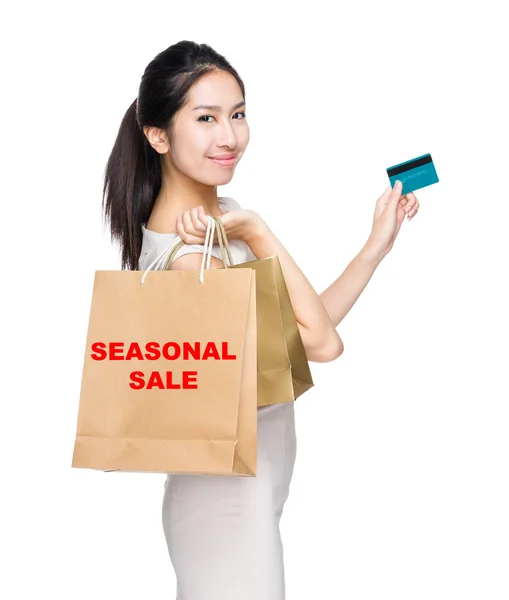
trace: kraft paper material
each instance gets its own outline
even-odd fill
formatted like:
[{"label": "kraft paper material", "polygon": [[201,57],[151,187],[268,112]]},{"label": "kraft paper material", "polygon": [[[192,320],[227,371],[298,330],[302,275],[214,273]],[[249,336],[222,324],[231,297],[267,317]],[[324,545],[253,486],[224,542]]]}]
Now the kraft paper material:
[{"label": "kraft paper material", "polygon": [[[96,271],[94,283],[81,386],[77,427],[72,466],[107,471],[122,471],[256,476],[257,452],[257,374],[256,273],[254,269],[207,269],[201,284],[196,271],[178,270],[151,270],[141,284],[142,271]],[[185,342],[196,351],[194,355],[183,355]]]}]

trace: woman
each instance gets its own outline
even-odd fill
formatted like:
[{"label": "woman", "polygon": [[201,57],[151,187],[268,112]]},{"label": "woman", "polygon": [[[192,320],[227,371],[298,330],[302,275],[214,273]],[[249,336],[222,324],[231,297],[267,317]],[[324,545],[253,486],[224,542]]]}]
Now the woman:
[{"label": "woman", "polygon": [[[176,253],[171,269],[200,269],[208,216],[219,217],[224,225],[234,264],[278,254],[308,359],[317,362],[333,361],[343,353],[343,343],[335,328],[355,302],[381,260],[392,247],[406,212],[412,217],[418,210],[418,201],[412,193],[402,198],[400,190],[389,187],[377,201],[372,232],[366,244],[341,277],[319,296],[285,249],[256,211],[242,209],[233,198],[217,197],[217,186],[229,183],[249,141],[244,84],[227,60],[206,45],[183,40],[160,53],[148,64],[141,81],[138,96],[125,114],[106,169],[103,204],[112,235],[121,244],[122,268],[145,269],[161,251],[179,236],[187,243]],[[283,600],[285,595],[283,551],[278,525],[289,490],[296,453],[294,403],[290,402],[258,408],[258,468],[256,477],[170,475],[166,480],[162,509],[163,529],[177,580],[177,600]],[[216,236],[211,268],[223,267]]]}]

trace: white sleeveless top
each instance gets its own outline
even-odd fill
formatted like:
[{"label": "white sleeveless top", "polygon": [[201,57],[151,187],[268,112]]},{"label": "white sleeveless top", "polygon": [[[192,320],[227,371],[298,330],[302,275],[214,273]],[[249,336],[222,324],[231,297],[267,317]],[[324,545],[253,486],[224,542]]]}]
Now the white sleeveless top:
[{"label": "white sleeveless top", "polygon": [[[167,247],[178,237],[178,233],[159,233],[146,229],[146,223],[142,225],[142,246],[139,261],[139,270],[145,270],[160,253]],[[233,264],[237,264],[246,262],[256,260],[256,256],[251,251],[247,243],[242,240],[228,240],[232,258]],[[184,244],[175,254],[173,260],[187,253],[203,253],[204,249],[204,244]],[[232,198],[228,197],[218,197],[218,203],[222,208],[228,212],[242,207]],[[222,261],[220,245],[216,244],[212,248],[211,255],[216,257]]]}]

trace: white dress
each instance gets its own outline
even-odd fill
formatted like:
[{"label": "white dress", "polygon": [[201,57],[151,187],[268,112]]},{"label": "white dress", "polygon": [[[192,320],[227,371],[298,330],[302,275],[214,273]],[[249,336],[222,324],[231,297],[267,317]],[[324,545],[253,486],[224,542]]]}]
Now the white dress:
[{"label": "white dress", "polygon": [[[279,525],[284,505],[288,496],[296,455],[296,439],[294,413],[294,402],[258,407],[258,448],[256,477],[246,477],[203,475],[167,475],[162,505],[162,523],[170,557],[175,571],[177,583],[177,600],[285,600],[285,589],[283,551]],[[162,234],[143,228],[143,241],[139,264],[140,270],[144,270],[155,258],[178,234]],[[234,264],[257,259],[244,241],[232,239],[229,243]],[[203,245],[183,245],[175,255],[175,259],[185,253],[194,252],[203,253]],[[227,210],[234,210],[241,207],[233,198],[223,197],[218,199],[220,205]],[[221,259],[220,247],[215,244],[211,254]]]}]

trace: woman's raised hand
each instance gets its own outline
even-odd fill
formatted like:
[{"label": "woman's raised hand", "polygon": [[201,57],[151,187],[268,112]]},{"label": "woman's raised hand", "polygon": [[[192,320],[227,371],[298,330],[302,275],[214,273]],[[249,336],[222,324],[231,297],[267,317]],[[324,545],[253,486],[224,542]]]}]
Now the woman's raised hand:
[{"label": "woman's raised hand", "polygon": [[416,196],[411,192],[401,196],[402,187],[401,182],[396,182],[393,189],[390,185],[377,200],[373,220],[372,230],[368,240],[367,245],[374,254],[382,258],[391,250],[397,237],[404,219],[406,215],[409,222],[418,212],[420,204]]}]

